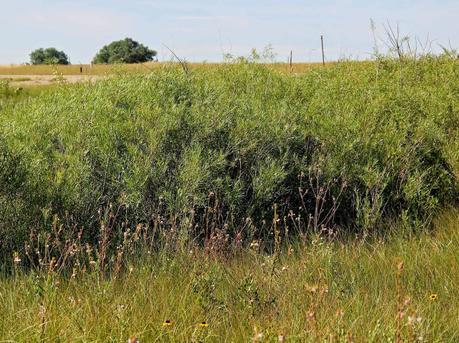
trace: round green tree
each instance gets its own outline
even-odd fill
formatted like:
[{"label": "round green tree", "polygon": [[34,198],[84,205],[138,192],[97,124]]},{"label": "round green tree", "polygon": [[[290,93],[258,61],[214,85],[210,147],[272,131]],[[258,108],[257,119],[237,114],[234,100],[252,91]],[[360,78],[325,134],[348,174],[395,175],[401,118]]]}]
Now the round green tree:
[{"label": "round green tree", "polygon": [[157,54],[157,52],[130,38],[126,38],[123,40],[115,41],[103,47],[93,59],[93,64],[102,64],[125,63],[139,63],[152,61]]},{"label": "round green tree", "polygon": [[69,58],[63,51],[59,51],[55,48],[50,48],[44,49],[42,48],[34,50],[30,55],[30,60],[32,65],[48,64],[46,65],[53,64],[59,64],[66,65],[70,64]]}]

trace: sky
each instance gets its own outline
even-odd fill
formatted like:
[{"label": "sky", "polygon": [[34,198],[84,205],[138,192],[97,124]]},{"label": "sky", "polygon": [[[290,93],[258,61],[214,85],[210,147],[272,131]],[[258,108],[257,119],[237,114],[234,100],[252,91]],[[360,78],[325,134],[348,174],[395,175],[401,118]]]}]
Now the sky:
[{"label": "sky", "polygon": [[55,47],[66,52],[72,63],[89,63],[99,49],[111,41],[130,37],[158,51],[158,60],[171,60],[171,54],[165,46],[169,47],[179,56],[189,61],[221,61],[226,52],[236,56],[248,55],[253,47],[259,50],[271,45],[279,61],[286,61],[291,49],[294,62],[311,62],[321,60],[320,35],[324,36],[326,60],[334,60],[342,58],[365,59],[371,57],[375,43],[370,21],[375,22],[378,45],[383,49],[384,25],[399,26],[401,33],[431,44],[434,51],[439,51],[441,45],[459,48],[459,0],[380,0],[376,1],[352,0],[276,0],[118,0],[0,0],[0,64],[16,64],[27,62],[31,51],[41,47]]}]

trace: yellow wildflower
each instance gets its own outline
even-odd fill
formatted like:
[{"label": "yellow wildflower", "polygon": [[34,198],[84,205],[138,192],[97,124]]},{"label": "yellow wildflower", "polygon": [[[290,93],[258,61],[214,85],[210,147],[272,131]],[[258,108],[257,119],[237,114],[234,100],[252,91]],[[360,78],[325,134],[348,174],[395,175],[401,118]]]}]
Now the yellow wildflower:
[{"label": "yellow wildflower", "polygon": [[434,293],[430,295],[429,298],[432,302],[433,301],[437,300],[438,296],[436,293]]},{"label": "yellow wildflower", "polygon": [[170,320],[165,320],[163,324],[164,327],[168,327],[173,325],[173,322]]}]

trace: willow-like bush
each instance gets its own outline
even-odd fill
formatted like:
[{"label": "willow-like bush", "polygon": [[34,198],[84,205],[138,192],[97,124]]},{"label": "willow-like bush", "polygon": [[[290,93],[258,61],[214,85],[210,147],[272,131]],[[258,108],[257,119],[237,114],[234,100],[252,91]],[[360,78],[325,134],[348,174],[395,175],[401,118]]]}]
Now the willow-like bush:
[{"label": "willow-like bush", "polygon": [[344,62],[298,75],[284,74],[254,63],[239,63],[191,70],[188,74],[175,67],[159,68],[150,74],[117,76],[98,82],[61,87],[24,104],[3,109],[0,113],[0,216],[0,241],[11,249],[25,238],[32,227],[46,230],[53,216],[71,217],[73,222],[90,230],[99,227],[99,211],[110,206],[120,212],[125,225],[151,224],[154,218],[178,221],[198,235],[204,234],[209,217],[217,228],[225,228],[230,234],[240,228],[263,231],[269,227],[275,211],[282,229],[309,230],[336,229],[363,232],[382,229],[390,222],[401,221],[413,227],[427,227],[434,213],[456,200],[459,142],[459,84],[458,61],[447,57],[426,57],[416,61],[381,60],[365,63]]}]

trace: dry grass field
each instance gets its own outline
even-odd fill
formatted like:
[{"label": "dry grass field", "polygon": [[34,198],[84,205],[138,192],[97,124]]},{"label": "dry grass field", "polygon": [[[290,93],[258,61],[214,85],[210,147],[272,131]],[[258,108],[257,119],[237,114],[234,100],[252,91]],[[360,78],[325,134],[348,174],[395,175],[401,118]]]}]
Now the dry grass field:
[{"label": "dry grass field", "polygon": [[[166,65],[177,64],[176,62],[152,62],[148,63],[113,65],[95,65],[81,64],[52,66],[48,65],[0,65],[0,76],[14,75],[24,77],[35,75],[51,75],[55,74],[68,75],[101,75],[118,71],[127,72],[148,72]],[[273,63],[268,65],[275,70],[298,73],[304,72],[315,68],[322,67],[322,63],[294,63],[291,68],[287,63]],[[207,67],[218,66],[220,63],[189,63],[190,68],[202,67]],[[329,66],[334,63],[328,63]]]},{"label": "dry grass field", "polygon": [[[143,64],[120,65],[115,67],[112,65],[89,65],[85,64],[63,65],[59,65],[55,66],[51,65],[0,65],[0,75],[51,75],[55,74],[68,75],[99,75],[112,72],[115,68],[127,71],[133,71],[150,70],[159,66],[161,64],[155,63],[147,63]],[[81,67],[82,72],[79,71]]]},{"label": "dry grass field", "polygon": [[71,75],[71,74],[63,76],[47,75],[33,75],[0,75],[0,81],[5,80],[9,82],[10,86],[15,87],[25,87],[44,86],[56,84],[60,81],[64,81],[68,83],[74,83],[88,81],[95,81],[100,79],[104,77],[104,75],[87,75],[83,74],[79,75]]}]

